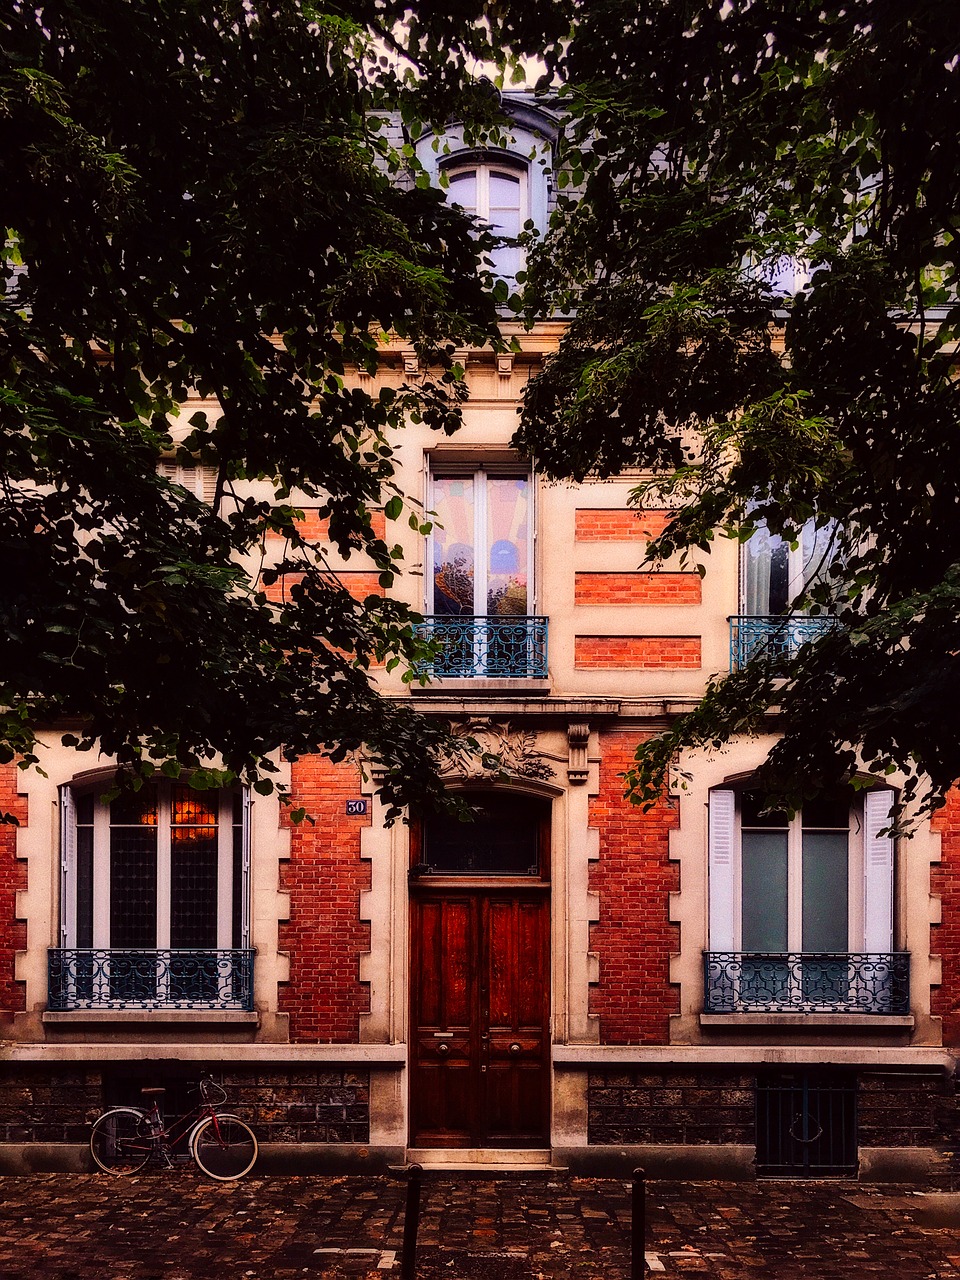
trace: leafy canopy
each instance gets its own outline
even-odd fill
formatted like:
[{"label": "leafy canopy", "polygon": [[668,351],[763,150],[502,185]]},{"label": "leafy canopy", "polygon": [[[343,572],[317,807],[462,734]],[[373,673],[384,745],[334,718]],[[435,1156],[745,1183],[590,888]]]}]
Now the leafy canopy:
[{"label": "leafy canopy", "polygon": [[[136,776],[189,769],[195,787],[243,778],[269,792],[273,753],[326,752],[337,760],[362,745],[386,767],[385,796],[398,803],[432,791],[442,732],[376,696],[370,665],[416,658],[410,610],[384,596],[355,601],[336,584],[319,547],[304,536],[291,496],[318,504],[338,551],[368,556],[386,589],[394,583],[400,550],[375,532],[371,511],[401,516],[389,435],[411,417],[443,432],[455,429],[464,392],[452,348],[497,340],[495,306],[477,266],[485,243],[428,183],[409,180],[418,131],[456,115],[480,132],[493,124],[491,99],[471,71],[509,48],[520,54],[563,30],[557,5],[463,0],[442,6],[351,0],[335,6],[292,0],[13,0],[0,18],[0,227],[7,228],[0,307],[0,536],[5,604],[0,647],[0,760],[38,761],[37,728],[69,722],[68,743],[111,753]],[[341,374],[348,363],[374,370],[385,331],[408,341],[434,372],[415,386],[369,393],[345,387]],[[162,456],[197,459],[217,474],[212,507],[157,472]],[[279,572],[298,576],[282,607],[269,603],[263,589]],[[257,580],[267,537],[285,539],[282,563]],[[184,423],[180,408],[192,393],[205,404]]]},{"label": "leafy canopy", "polygon": [[[829,584],[812,587],[793,607],[836,612],[842,625],[793,657],[759,656],[738,673],[714,678],[699,709],[641,748],[627,784],[641,803],[657,794],[677,750],[768,728],[773,707],[781,737],[764,770],[764,783],[795,806],[805,795],[863,767],[881,776],[899,767],[907,773],[906,799],[919,794],[934,808],[960,771],[960,395],[955,375],[960,241],[960,33],[952,0],[691,4],[682,0],[602,0],[578,5],[573,39],[547,61],[572,118],[563,161],[569,189],[527,283],[531,315],[552,306],[576,312],[557,357],[530,387],[518,440],[551,476],[607,475],[631,465],[651,474],[638,499],[678,509],[649,558],[708,550],[716,533],[745,540],[761,522],[793,542],[806,522],[837,530],[830,545]],[[784,267],[799,260],[809,277],[794,297],[777,287]]]}]

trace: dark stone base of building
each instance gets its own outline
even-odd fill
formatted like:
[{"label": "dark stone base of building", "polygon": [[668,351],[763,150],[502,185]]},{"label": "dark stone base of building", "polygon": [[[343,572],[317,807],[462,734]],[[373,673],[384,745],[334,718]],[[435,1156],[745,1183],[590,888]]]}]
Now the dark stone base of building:
[{"label": "dark stone base of building", "polygon": [[628,1173],[631,1165],[643,1165],[650,1177],[737,1179],[760,1177],[807,1178],[842,1177],[876,1181],[905,1181],[939,1187],[960,1186],[960,1131],[953,1080],[940,1073],[890,1069],[860,1070],[826,1066],[816,1069],[783,1067],[616,1070],[591,1072],[588,1088],[588,1148],[555,1153],[575,1171],[598,1176]]},{"label": "dark stone base of building", "polygon": [[369,1139],[369,1072],[356,1070],[276,1065],[203,1070],[199,1065],[144,1061],[111,1063],[50,1065],[19,1064],[0,1068],[0,1149],[5,1144],[87,1144],[91,1124],[104,1109],[117,1105],[142,1105],[140,1090],[146,1086],[163,1086],[166,1090],[163,1109],[168,1122],[189,1112],[197,1103],[196,1087],[201,1075],[209,1075],[227,1091],[227,1108],[251,1124],[264,1148],[288,1144],[307,1146],[366,1144]]}]

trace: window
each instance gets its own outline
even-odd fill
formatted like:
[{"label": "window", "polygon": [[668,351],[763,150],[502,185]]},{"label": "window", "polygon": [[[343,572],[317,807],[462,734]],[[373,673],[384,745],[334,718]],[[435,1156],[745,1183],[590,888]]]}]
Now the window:
[{"label": "window", "polygon": [[437,517],[433,528],[428,610],[435,615],[526,616],[532,602],[532,536],[530,478],[524,471],[498,471],[481,468],[444,470],[438,468],[433,473],[431,507]]},{"label": "window", "polygon": [[760,653],[775,659],[794,657],[801,645],[815,641],[836,625],[834,616],[824,613],[791,612],[799,596],[814,583],[828,581],[836,529],[834,522],[819,527],[811,520],[804,525],[796,544],[789,543],[761,523],[743,547],[741,561],[740,613],[731,620],[731,666],[735,671]]},{"label": "window", "polygon": [[192,462],[186,462],[164,457],[158,464],[158,473],[166,479],[184,488],[208,505],[213,503],[216,489],[217,471],[215,467],[207,466]]},{"label": "window", "polygon": [[533,561],[532,479],[527,471],[514,467],[452,466],[436,466],[432,473],[428,504],[436,515],[427,548],[428,571],[425,634],[443,645],[430,674],[453,677],[546,677],[546,620],[531,615],[534,602]]},{"label": "window", "polygon": [[456,814],[430,814],[422,823],[420,860],[415,866],[415,873],[466,877],[543,876],[547,874],[545,850],[549,823],[549,803],[526,796],[495,793],[463,796],[473,809],[473,821],[463,823]]},{"label": "window", "polygon": [[832,523],[819,527],[811,520],[804,525],[796,545],[792,545],[761,524],[743,548],[741,582],[741,613],[750,616],[782,615],[788,611],[797,597],[815,580],[822,580],[828,566],[835,529]]},{"label": "window", "polygon": [[525,255],[517,240],[530,214],[526,168],[489,163],[475,163],[465,166],[450,167],[445,170],[449,184],[447,197],[467,213],[474,215],[487,224],[500,241],[490,256],[494,272],[500,278],[513,282],[525,264]]},{"label": "window", "polygon": [[515,242],[528,220],[539,233],[544,233],[548,225],[553,154],[552,143],[558,135],[559,121],[553,113],[526,100],[505,95],[501,102],[509,121],[496,145],[479,148],[466,136],[462,125],[452,124],[441,133],[425,133],[415,144],[417,158],[434,185],[447,185],[449,200],[488,223],[504,243],[492,254],[494,272],[511,284],[524,265],[524,252]]},{"label": "window", "polygon": [[905,1012],[909,1002],[907,957],[893,953],[893,841],[882,833],[889,821],[893,793],[883,788],[865,792],[863,799],[845,789],[810,802],[792,818],[779,812],[763,813],[763,798],[754,791],[715,790],[711,793],[709,813],[709,949],[707,955],[706,1010],[711,1013],[756,1010],[807,1011]]},{"label": "window", "polygon": [[231,791],[199,792],[181,783],[165,782],[103,802],[96,789],[65,788],[62,794],[62,835],[61,948],[51,955],[51,1007],[249,1007],[252,998],[248,919],[249,855],[245,796]]}]

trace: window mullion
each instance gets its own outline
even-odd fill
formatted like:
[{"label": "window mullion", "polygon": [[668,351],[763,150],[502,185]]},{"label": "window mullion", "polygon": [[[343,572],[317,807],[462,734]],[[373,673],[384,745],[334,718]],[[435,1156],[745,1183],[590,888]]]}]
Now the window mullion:
[{"label": "window mullion", "polygon": [[802,873],[803,841],[802,816],[799,812],[790,819],[788,830],[788,950],[792,952],[800,952],[803,948],[803,928]]},{"label": "window mullion", "polygon": [[488,488],[486,471],[479,468],[475,474],[476,493],[475,512],[475,544],[474,612],[478,615],[487,615],[487,571],[489,556]]}]

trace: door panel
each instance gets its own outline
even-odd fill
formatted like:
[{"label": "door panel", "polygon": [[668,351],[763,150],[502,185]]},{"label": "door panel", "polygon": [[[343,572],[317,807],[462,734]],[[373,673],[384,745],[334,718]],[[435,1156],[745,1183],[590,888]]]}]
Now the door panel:
[{"label": "door panel", "polygon": [[472,1132],[475,1121],[475,1101],[472,1075],[477,1053],[475,1017],[478,987],[475,960],[478,943],[478,919],[473,895],[426,899],[417,903],[417,927],[415,934],[417,1016],[415,1026],[414,1100],[414,1126],[428,1135],[425,1145],[456,1145]]},{"label": "door panel", "polygon": [[467,892],[415,886],[411,902],[412,1014],[414,1057],[411,1075],[412,1144],[420,1146],[517,1146],[545,1144],[548,1140],[549,968],[549,893],[545,886],[499,889],[471,886]]},{"label": "door panel", "polygon": [[489,1004],[481,1007],[482,1037],[487,1034],[485,1085],[486,1142],[490,1145],[531,1145],[544,1137],[546,1086],[546,930],[548,919],[546,899],[529,899],[496,895],[486,899],[488,945],[485,959],[489,990]]}]

